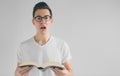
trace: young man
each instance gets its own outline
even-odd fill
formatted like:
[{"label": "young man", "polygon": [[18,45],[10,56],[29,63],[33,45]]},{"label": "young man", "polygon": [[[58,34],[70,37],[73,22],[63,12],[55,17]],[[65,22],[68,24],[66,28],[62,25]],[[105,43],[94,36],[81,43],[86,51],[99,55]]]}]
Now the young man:
[{"label": "young man", "polygon": [[72,70],[71,61],[70,63],[71,57],[70,50],[66,42],[57,38],[56,38],[49,33],[49,28],[52,23],[53,23],[52,12],[49,6],[44,2],[39,2],[34,6],[33,13],[33,17],[32,22],[36,29],[36,35],[29,39],[21,43],[20,47],[18,51],[18,65],[23,62],[27,62],[30,61],[35,62],[39,64],[42,64],[46,62],[52,61],[61,63],[66,68],[63,70],[61,70],[57,68],[50,68],[44,71],[42,71],[34,67],[25,67],[21,68],[17,66],[15,73],[15,76],[72,76]]}]

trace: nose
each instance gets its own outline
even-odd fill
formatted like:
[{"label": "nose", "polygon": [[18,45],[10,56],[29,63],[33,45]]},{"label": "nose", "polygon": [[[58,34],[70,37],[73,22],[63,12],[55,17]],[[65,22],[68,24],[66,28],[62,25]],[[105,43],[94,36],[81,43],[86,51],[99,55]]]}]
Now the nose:
[{"label": "nose", "polygon": [[44,18],[42,18],[40,22],[41,23],[45,23],[46,22]]}]

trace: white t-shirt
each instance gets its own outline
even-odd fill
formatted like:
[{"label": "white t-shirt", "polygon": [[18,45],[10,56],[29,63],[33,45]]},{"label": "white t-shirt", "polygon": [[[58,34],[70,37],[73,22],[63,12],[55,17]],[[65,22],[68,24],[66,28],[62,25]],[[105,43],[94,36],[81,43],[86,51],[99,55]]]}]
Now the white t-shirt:
[{"label": "white t-shirt", "polygon": [[[42,64],[46,62],[52,61],[56,62],[63,63],[70,60],[71,59],[71,55],[70,50],[66,42],[57,38],[56,38],[52,36],[51,36],[48,42],[44,45],[42,45],[42,46],[35,42],[34,37],[31,38],[21,43],[17,54],[18,59],[18,63],[25,62],[35,62],[39,64]],[[28,76],[55,76],[53,71],[50,69],[45,70],[47,71],[42,71],[36,68],[34,68],[29,72]]]}]

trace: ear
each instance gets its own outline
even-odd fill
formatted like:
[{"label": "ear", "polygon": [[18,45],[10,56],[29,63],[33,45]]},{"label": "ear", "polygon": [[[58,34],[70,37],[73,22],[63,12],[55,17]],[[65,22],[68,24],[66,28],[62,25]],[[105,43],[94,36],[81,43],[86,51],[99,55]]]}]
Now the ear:
[{"label": "ear", "polygon": [[51,25],[54,21],[53,18],[52,20],[51,18]]}]

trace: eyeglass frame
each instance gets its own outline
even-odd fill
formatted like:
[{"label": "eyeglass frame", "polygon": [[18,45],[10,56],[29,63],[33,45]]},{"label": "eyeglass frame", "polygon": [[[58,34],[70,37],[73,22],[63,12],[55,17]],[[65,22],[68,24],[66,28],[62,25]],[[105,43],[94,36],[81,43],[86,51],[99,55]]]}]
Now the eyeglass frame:
[{"label": "eyeglass frame", "polygon": [[[41,22],[43,18],[46,22],[48,21],[53,18],[51,17],[53,16],[47,15],[43,16],[45,17],[37,16],[33,18],[34,19],[38,22]],[[37,17],[41,18],[41,20],[40,21],[36,20]],[[49,20],[46,20],[45,18],[46,16],[49,17]]]}]

